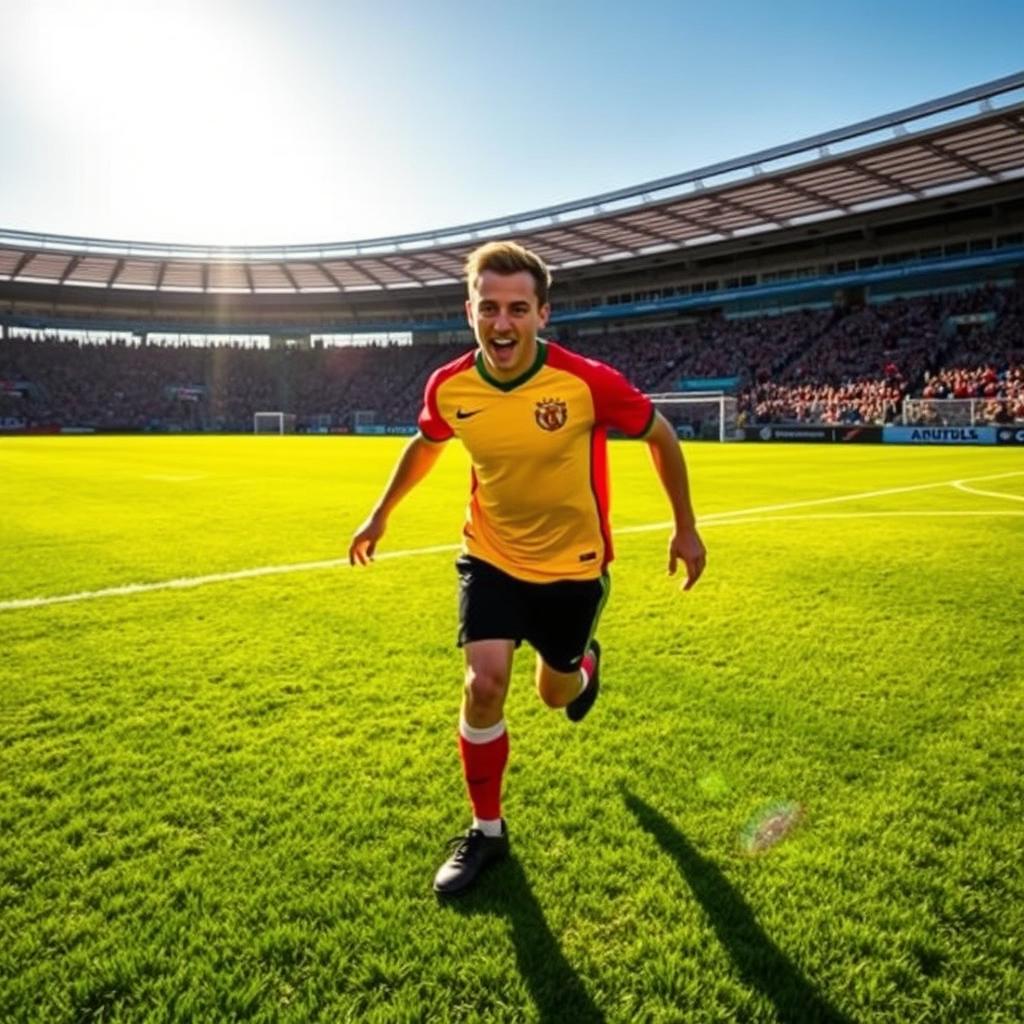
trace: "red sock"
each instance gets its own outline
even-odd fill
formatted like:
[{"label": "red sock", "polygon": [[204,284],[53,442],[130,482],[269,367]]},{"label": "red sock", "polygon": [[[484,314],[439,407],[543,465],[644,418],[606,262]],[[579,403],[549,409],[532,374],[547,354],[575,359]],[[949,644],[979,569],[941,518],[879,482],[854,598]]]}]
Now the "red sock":
[{"label": "red sock", "polygon": [[581,663],[581,668],[586,675],[588,683],[593,674],[597,660],[592,649],[587,651]]},{"label": "red sock", "polygon": [[509,751],[509,737],[502,721],[502,732],[496,737],[478,743],[462,734],[485,731],[474,730],[462,723],[460,727],[459,747],[467,789],[475,817],[482,820],[493,820],[501,818],[501,783]]}]

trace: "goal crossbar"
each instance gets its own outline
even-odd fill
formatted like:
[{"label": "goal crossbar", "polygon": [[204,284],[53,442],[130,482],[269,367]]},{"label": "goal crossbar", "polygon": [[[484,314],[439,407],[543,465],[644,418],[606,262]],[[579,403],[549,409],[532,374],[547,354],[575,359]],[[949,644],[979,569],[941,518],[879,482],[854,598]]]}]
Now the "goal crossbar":
[{"label": "goal crossbar", "polygon": [[279,411],[258,411],[253,414],[253,434],[283,434],[295,432],[296,415]]},{"label": "goal crossbar", "polygon": [[707,417],[702,416],[699,421],[699,429],[695,432],[695,436],[705,436],[705,426],[710,427],[718,441],[730,441],[736,437],[738,403],[735,396],[721,391],[702,391],[670,392],[649,393],[648,396],[656,407],[663,406],[672,409],[687,406],[695,406],[695,411],[706,410],[711,412],[711,424],[706,423]]}]

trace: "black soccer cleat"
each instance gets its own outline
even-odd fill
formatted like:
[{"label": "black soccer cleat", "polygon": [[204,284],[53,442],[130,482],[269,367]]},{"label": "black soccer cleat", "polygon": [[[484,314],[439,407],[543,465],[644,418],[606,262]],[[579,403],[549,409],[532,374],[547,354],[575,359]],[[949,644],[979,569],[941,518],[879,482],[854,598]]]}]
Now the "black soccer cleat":
[{"label": "black soccer cleat", "polygon": [[601,654],[601,649],[599,643],[595,637],[591,642],[589,650],[594,656],[594,665],[592,673],[584,690],[564,708],[570,721],[577,722],[582,720],[590,710],[598,697],[599,689],[599,674]]},{"label": "black soccer cleat", "polygon": [[487,866],[504,858],[509,853],[509,839],[506,825],[502,820],[502,831],[499,837],[489,837],[477,829],[469,829],[465,835],[456,837],[448,842],[453,849],[452,854],[437,871],[433,883],[433,889],[439,896],[457,896],[468,890]]}]

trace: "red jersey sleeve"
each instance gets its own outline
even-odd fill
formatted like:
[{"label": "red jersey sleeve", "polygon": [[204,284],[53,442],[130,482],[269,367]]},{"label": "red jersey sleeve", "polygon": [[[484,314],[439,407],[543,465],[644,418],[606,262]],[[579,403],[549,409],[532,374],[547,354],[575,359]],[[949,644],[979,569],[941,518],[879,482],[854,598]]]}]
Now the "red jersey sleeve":
[{"label": "red jersey sleeve", "polygon": [[429,376],[425,386],[423,404],[418,419],[418,427],[421,434],[428,440],[434,442],[442,442],[451,439],[454,435],[452,428],[440,413],[437,398],[437,392],[440,384],[448,375],[448,367],[441,367]]},{"label": "red jersey sleeve", "polygon": [[613,428],[631,437],[643,437],[653,425],[655,410],[651,400],[626,379],[621,373],[606,364],[591,360],[587,377],[594,401],[596,423],[600,425]]}]

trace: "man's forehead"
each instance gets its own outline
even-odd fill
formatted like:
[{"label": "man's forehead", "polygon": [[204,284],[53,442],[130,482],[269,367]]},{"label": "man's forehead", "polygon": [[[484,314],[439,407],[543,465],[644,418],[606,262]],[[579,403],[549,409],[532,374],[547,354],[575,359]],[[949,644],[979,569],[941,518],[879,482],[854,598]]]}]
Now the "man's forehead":
[{"label": "man's forehead", "polygon": [[507,301],[524,301],[533,302],[537,300],[536,282],[531,274],[524,270],[508,274],[504,274],[491,270],[485,270],[471,283],[470,292],[476,299],[503,299]]}]

